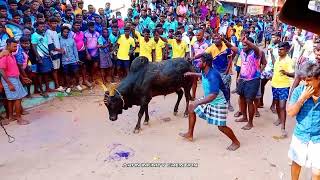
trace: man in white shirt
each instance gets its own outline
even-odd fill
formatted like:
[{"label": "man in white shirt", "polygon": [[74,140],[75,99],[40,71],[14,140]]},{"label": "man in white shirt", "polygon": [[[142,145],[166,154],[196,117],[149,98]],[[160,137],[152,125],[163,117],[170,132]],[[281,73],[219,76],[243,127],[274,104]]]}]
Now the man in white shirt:
[{"label": "man in white shirt", "polygon": [[296,29],[295,35],[293,37],[291,51],[293,47],[293,49],[292,60],[296,63],[301,54],[301,49],[303,46],[305,42],[305,38],[302,34],[302,30],[300,29]]},{"label": "man in white shirt", "polygon": [[219,33],[220,34],[224,35],[225,36],[226,36],[228,25],[229,27],[229,24],[227,20],[227,16],[225,15],[222,20],[220,24]]}]

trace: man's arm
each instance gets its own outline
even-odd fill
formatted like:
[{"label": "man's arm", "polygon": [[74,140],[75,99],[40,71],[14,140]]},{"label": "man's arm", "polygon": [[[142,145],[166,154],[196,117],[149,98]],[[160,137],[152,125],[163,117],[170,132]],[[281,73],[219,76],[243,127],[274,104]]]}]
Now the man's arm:
[{"label": "man's arm", "polygon": [[220,89],[223,93],[226,100],[228,103],[230,100],[230,96],[227,89],[224,84],[222,80],[220,82]]},{"label": "man's arm", "polygon": [[155,62],[156,58],[155,51],[155,49],[152,49],[152,62]]},{"label": "man's arm", "polygon": [[42,63],[40,55],[39,56],[37,49],[36,51],[37,47],[37,44],[32,44],[31,50],[33,51],[36,56],[36,59],[38,63]]},{"label": "man's arm", "polygon": [[228,41],[224,38],[222,38],[222,40],[228,48],[229,48],[235,53],[239,52],[238,51],[238,48],[234,46]]},{"label": "man's arm", "polygon": [[255,54],[259,57],[263,56],[262,55],[262,53],[259,47],[258,47],[253,43],[249,41],[246,39],[244,40],[247,45],[254,50]]},{"label": "man's arm", "polygon": [[293,90],[301,83],[299,82],[303,79],[299,76],[295,76],[294,81],[290,89],[289,98],[290,100],[291,98],[291,94],[292,96]]},{"label": "man's arm", "polygon": [[229,74],[232,64],[232,59],[233,61],[232,55],[228,55],[230,56],[227,56],[228,60],[228,64],[227,68],[225,72],[225,74]]},{"label": "man's arm", "polygon": [[265,55],[265,54],[266,53],[262,52],[261,60],[260,69],[261,67],[261,72],[263,72],[266,66],[267,62]]},{"label": "man's arm", "polygon": [[124,5],[120,7],[112,10],[110,11],[113,12],[118,11],[124,8],[125,6],[125,4],[122,4]]},{"label": "man's arm", "polygon": [[162,58],[163,60],[167,60],[166,49],[165,51],[166,45],[165,47],[161,49],[162,53]]},{"label": "man's arm", "polygon": [[209,94],[209,95],[202,99],[195,101],[195,107],[200,106],[198,105],[206,104],[213,101],[217,96],[219,94]]},{"label": "man's arm", "polygon": [[183,75],[185,76],[189,76],[198,77],[202,77],[202,74],[200,73],[191,72],[187,72]]},{"label": "man's arm", "polygon": [[303,92],[301,94],[296,91],[293,92],[293,96],[291,101],[292,103],[289,102],[289,105],[287,109],[287,112],[290,117],[294,117],[295,116],[299,113],[301,108],[305,102],[307,100],[311,97],[314,91],[314,88],[311,86],[305,86]]},{"label": "man's arm", "polygon": [[8,84],[10,91],[15,91],[15,89],[11,82],[10,82],[8,78],[4,72],[4,71],[5,70],[0,68],[0,73],[5,82]]}]

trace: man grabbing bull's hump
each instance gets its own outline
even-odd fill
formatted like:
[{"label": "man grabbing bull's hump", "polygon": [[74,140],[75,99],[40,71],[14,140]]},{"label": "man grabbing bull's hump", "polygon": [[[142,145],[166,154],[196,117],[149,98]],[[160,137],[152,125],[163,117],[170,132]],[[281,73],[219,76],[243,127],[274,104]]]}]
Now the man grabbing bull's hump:
[{"label": "man grabbing bull's hump", "polygon": [[202,78],[202,86],[204,91],[205,97],[195,101],[189,105],[189,128],[187,133],[180,133],[179,135],[185,138],[190,141],[194,140],[193,139],[193,134],[196,121],[196,114],[201,118],[205,120],[210,124],[218,125],[218,129],[232,140],[232,143],[227,149],[231,151],[234,151],[240,147],[240,143],[234,134],[231,128],[226,125],[227,113],[228,111],[227,106],[228,108],[227,102],[230,98],[224,85],[220,75],[216,69],[212,67],[212,59],[211,55],[207,54],[203,54],[201,58],[199,65],[202,72],[200,73],[189,72],[185,73],[185,76],[193,76]]}]

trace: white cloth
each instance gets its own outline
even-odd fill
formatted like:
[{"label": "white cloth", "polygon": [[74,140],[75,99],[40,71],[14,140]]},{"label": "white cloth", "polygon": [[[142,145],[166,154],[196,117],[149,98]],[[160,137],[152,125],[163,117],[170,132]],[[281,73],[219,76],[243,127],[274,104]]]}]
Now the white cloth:
[{"label": "white cloth", "polygon": [[305,57],[308,57],[312,54],[314,49],[313,45],[314,45],[312,38],[311,40],[307,40],[304,45],[303,47],[304,51],[303,55],[301,56]]},{"label": "white cloth", "polygon": [[293,135],[288,154],[289,158],[293,161],[302,166],[315,169],[320,170],[320,143],[314,143],[312,142],[304,143],[298,139],[295,135]]},{"label": "white cloth", "polygon": [[293,52],[292,59],[296,61],[296,59],[297,61],[301,53],[301,49],[302,47],[298,42],[296,39],[297,38],[300,42],[304,43],[304,38],[306,38],[302,35],[298,36],[299,35],[294,35],[292,42],[292,45],[294,49],[293,48]]},{"label": "white cloth", "polygon": [[228,26],[229,26],[229,23],[227,21],[223,21],[223,23],[222,21],[219,29],[219,33],[225,35],[226,35]]},{"label": "white cloth", "polygon": [[[58,33],[55,31],[51,31],[53,30],[48,29],[45,34],[45,36],[47,36],[48,41],[48,45],[53,44],[54,44],[55,48],[61,49],[60,48],[60,43]],[[59,54],[59,52],[57,51],[51,51],[53,55]]]}]

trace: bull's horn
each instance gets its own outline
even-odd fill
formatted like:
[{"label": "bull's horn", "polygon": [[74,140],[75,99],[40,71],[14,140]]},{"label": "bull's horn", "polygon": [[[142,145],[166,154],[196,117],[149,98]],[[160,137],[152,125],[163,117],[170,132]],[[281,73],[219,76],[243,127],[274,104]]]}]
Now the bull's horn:
[{"label": "bull's horn", "polygon": [[109,95],[111,96],[114,96],[116,92],[115,90],[117,86],[116,85],[115,83],[111,83],[111,85],[110,83],[108,87],[109,91]]},{"label": "bull's horn", "polygon": [[99,83],[104,92],[108,91],[108,89],[100,80]]}]

